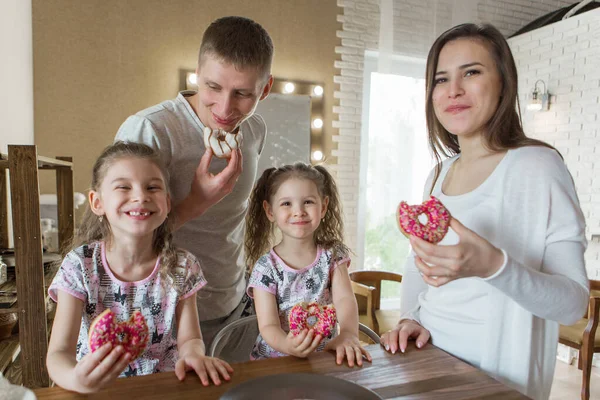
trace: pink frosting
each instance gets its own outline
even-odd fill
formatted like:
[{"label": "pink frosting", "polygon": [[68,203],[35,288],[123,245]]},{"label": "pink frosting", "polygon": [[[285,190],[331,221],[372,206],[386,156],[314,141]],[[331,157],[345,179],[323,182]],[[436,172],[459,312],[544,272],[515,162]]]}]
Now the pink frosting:
[{"label": "pink frosting", "polygon": [[[302,302],[294,306],[289,313],[289,323],[290,331],[293,335],[297,335],[305,329],[314,329],[315,334],[319,334],[325,337],[329,337],[337,322],[336,311],[333,305],[329,305],[321,306],[316,303],[310,303]],[[313,318],[315,323],[311,323]]]},{"label": "pink frosting", "polygon": [[149,332],[145,319],[139,310],[134,311],[128,321],[122,322],[117,321],[114,313],[108,308],[96,318],[90,327],[89,340],[89,345],[92,352],[109,342],[113,344],[113,348],[120,344],[124,347],[125,351],[131,353],[131,362],[141,355],[145,349],[149,338]]},{"label": "pink frosting", "polygon": [[[450,219],[450,213],[436,197],[431,196],[431,198],[419,205],[410,206],[404,201],[400,203],[397,213],[397,218],[400,230],[407,236],[413,235],[434,244],[440,242],[444,237],[449,229]],[[419,216],[423,214],[427,217],[427,222],[424,224],[419,221]]]}]

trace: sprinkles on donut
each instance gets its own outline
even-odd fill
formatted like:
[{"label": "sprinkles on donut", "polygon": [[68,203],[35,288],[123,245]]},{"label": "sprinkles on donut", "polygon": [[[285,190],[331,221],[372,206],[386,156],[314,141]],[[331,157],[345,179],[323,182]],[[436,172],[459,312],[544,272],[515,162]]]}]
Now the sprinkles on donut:
[{"label": "sprinkles on donut", "polygon": [[329,337],[336,325],[337,321],[335,306],[331,305],[320,306],[319,304],[314,302],[310,303],[303,302],[295,305],[291,310],[288,317],[289,321],[290,332],[296,336],[306,329],[313,329],[316,334],[325,337]]},{"label": "sprinkles on donut", "polygon": [[103,312],[92,322],[89,332],[89,345],[91,352],[95,351],[106,343],[110,342],[113,346],[122,345],[127,353],[128,351],[131,355],[131,362],[139,357],[144,351],[148,342],[149,334],[148,327],[142,314],[139,310],[135,310],[128,321],[121,322],[117,321],[114,313],[109,308]]},{"label": "sprinkles on donut", "polygon": [[407,237],[413,235],[434,244],[439,243],[445,236],[449,228],[451,215],[441,202],[435,197],[431,195],[430,199],[419,205],[409,205],[403,201],[399,204],[397,211],[397,217],[398,225],[402,233]]}]

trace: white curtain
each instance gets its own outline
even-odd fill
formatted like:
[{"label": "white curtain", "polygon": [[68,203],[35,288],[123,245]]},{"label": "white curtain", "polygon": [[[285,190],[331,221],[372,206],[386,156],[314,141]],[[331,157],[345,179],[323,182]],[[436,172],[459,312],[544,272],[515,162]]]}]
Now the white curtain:
[{"label": "white curtain", "polygon": [[[392,55],[399,53],[398,48],[402,47],[401,40],[411,40],[400,33],[406,30],[396,25],[406,21],[407,25],[411,16],[405,16],[402,9],[410,6],[398,0],[380,0],[380,23],[378,47],[379,60],[378,65],[378,73],[390,73]],[[431,10],[429,25],[429,35],[423,31],[430,38],[429,47],[441,33],[452,27],[463,23],[472,22],[479,23],[478,8],[480,0],[424,0],[428,5],[428,9]],[[425,56],[429,46],[425,46],[424,50]],[[421,25],[418,29],[423,29]]]},{"label": "white curtain", "polygon": [[379,44],[378,73],[391,73],[391,57],[394,51],[394,13],[393,0],[380,0],[380,21]]}]

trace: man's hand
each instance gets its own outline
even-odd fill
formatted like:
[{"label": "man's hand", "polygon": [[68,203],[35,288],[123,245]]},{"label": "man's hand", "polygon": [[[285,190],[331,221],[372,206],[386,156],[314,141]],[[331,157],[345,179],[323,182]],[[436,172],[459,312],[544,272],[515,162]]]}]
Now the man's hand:
[{"label": "man's hand", "polygon": [[196,218],[203,214],[206,210],[220,201],[232,191],[242,171],[243,160],[241,151],[239,149],[232,152],[226,168],[216,175],[209,172],[209,167],[213,155],[212,151],[209,147],[203,155],[197,168],[192,182],[190,192],[186,198],[177,206],[176,215],[177,220],[176,229],[188,221]]}]

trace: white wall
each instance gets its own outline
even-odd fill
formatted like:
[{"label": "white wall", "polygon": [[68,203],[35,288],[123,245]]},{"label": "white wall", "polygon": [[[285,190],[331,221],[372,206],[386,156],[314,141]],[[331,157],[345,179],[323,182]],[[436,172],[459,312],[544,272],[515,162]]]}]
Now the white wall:
[{"label": "white wall", "polygon": [[7,153],[7,144],[34,144],[33,117],[33,73],[32,50],[32,25],[31,0],[0,0],[0,53],[1,57],[0,70],[0,152]]},{"label": "white wall", "polygon": [[[334,128],[338,128],[338,134],[333,136],[333,141],[337,143],[337,150],[332,150],[332,155],[337,157],[337,163],[334,167],[343,204],[345,216],[346,242],[352,249],[357,250],[357,224],[359,188],[360,142],[362,114],[363,70],[365,50],[378,50],[380,16],[379,9],[379,0],[338,0],[338,4],[343,10],[343,14],[338,16],[338,21],[344,25],[337,34],[341,39],[341,46],[335,47],[339,58],[334,64],[340,71],[333,81],[340,87],[333,93],[339,104],[333,108],[338,118],[333,121]],[[404,0],[394,2],[394,50],[397,54],[425,58],[430,46],[438,35],[450,27],[457,18],[453,13],[454,0]],[[490,22],[500,29],[504,35],[509,35],[541,16],[573,2],[561,0],[479,0],[477,8],[473,13],[477,17],[475,22]]]},{"label": "white wall", "polygon": [[[33,71],[32,48],[32,15],[31,0],[0,0],[0,152],[6,154],[8,150],[7,144],[34,144],[33,113]],[[8,198],[8,225],[9,247],[12,247],[12,215],[10,207],[10,198]]]}]

